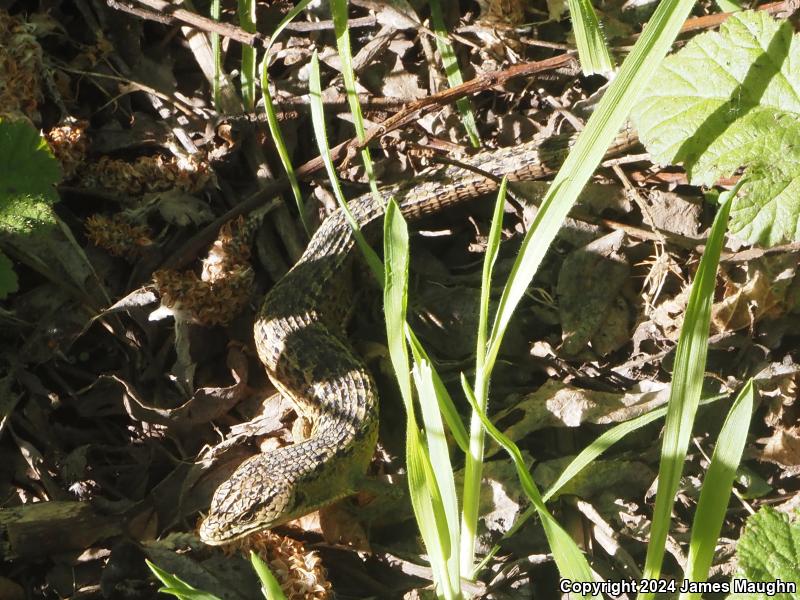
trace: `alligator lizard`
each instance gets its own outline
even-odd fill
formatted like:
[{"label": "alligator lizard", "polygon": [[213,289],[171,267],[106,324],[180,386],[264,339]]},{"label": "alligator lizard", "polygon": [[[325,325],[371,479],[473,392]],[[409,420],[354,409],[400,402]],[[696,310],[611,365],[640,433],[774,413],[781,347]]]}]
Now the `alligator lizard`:
[{"label": "alligator lizard", "polygon": [[[348,308],[345,269],[353,254],[354,236],[341,209],[330,215],[313,236],[299,262],[268,292],[254,324],[255,345],[269,377],[280,392],[287,395],[314,424],[309,439],[246,459],[214,493],[209,513],[200,528],[200,537],[208,544],[219,545],[286,522],[355,492],[373,455],[378,429],[378,396],[369,372],[347,342],[343,324]],[[572,136],[558,136],[546,140],[480,153],[464,161],[467,167],[451,166],[381,190],[381,201],[368,194],[349,202],[350,211],[368,235],[384,214],[384,201],[393,195],[406,219],[414,219],[497,190],[499,177],[507,176],[510,181],[532,180],[552,174],[564,158]],[[637,136],[627,128],[615,141],[608,154],[619,153],[634,144]]]}]

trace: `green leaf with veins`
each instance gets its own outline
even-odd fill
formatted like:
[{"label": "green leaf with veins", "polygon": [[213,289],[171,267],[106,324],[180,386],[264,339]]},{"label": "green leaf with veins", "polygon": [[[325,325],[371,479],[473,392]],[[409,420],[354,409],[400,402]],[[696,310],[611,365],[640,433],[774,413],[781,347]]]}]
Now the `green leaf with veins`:
[{"label": "green leaf with veins", "polygon": [[53,187],[61,178],[60,167],[52,155],[45,141],[34,127],[25,121],[0,121],[0,208],[4,208],[7,200],[21,194],[36,195],[51,204],[59,199]]},{"label": "green leaf with veins", "polygon": [[[800,523],[796,522],[792,523],[788,515],[769,507],[764,507],[754,515],[748,518],[744,532],[737,544],[738,570],[733,578],[753,583],[758,582],[773,583],[779,580],[785,583],[794,583],[797,590],[800,590]],[[800,600],[800,592],[790,593],[779,593],[769,596],[765,593],[751,592],[740,592],[727,596],[728,600]]]},{"label": "green leaf with veins", "polygon": [[748,11],[731,16],[718,31],[702,34],[690,41],[685,48],[665,60],[660,71],[645,90],[632,114],[642,140],[654,159],[663,164],[683,163],[694,185],[712,185],[718,178],[730,176],[739,168],[745,167],[748,180],[731,210],[730,231],[750,241],[770,245],[800,239],[800,115],[800,42],[788,21],[777,21],[764,13]]},{"label": "green leaf with veins", "polygon": [[0,121],[0,236],[19,235],[29,234],[42,225],[52,226],[54,222],[49,206],[59,200],[54,187],[61,177],[59,164],[53,157],[45,141],[34,127],[25,121]]}]

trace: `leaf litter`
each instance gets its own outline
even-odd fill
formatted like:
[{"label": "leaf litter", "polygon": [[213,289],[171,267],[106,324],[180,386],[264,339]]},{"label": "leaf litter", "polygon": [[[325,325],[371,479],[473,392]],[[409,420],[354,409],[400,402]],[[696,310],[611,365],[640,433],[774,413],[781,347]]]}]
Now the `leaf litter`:
[{"label": "leaf litter", "polygon": [[[0,301],[0,387],[3,475],[4,556],[15,559],[0,574],[8,585],[44,597],[116,597],[125,588],[151,598],[156,587],[141,568],[145,556],[225,595],[256,584],[245,565],[235,567],[200,545],[192,532],[217,484],[250,453],[303,438],[309,427],[271,389],[255,356],[250,328],[260,298],[305,243],[268,211],[255,233],[257,252],[235,263],[253,273],[224,294],[210,285],[198,262],[153,286],[153,274],[192,234],[255,190],[274,157],[259,164],[250,160],[246,138],[268,139],[257,118],[240,121],[216,112],[198,63],[203,53],[180,34],[98,6],[98,20],[57,2],[48,16],[10,4],[12,12],[0,11],[0,35],[16,37],[1,45],[3,108],[43,130],[64,174],[46,242],[23,247],[2,239],[20,288]],[[672,355],[709,214],[700,204],[701,191],[637,161],[621,166],[646,200],[647,214],[624,194],[612,170],[602,169],[567,226],[548,255],[517,315],[493,383],[492,417],[526,452],[537,483],[545,487],[580,450],[607,428],[665,403]],[[713,336],[706,385],[709,395],[730,391],[755,374],[763,400],[760,424],[747,446],[741,477],[762,482],[760,500],[797,498],[800,434],[796,426],[797,248],[723,263],[713,310]],[[308,574],[322,564],[329,574],[292,597],[328,597],[330,586],[351,597],[401,597],[425,585],[396,566],[399,556],[419,561],[421,550],[403,497],[396,506],[377,496],[346,500],[314,526],[284,530],[307,541],[303,549],[281,534],[263,544],[295,553],[278,561]],[[485,202],[433,218],[414,236],[414,252],[426,257],[416,272],[411,298],[420,305],[420,334],[453,390],[472,356],[474,312],[490,210]],[[660,424],[632,435],[575,478],[552,505],[585,539],[597,539],[594,567],[611,578],[627,572],[624,556],[639,555],[647,535]],[[444,85],[435,46],[424,30],[429,15],[409,4],[357,2],[350,17],[374,19],[374,24],[351,30],[368,120],[379,123],[409,101],[431,95]],[[541,60],[571,42],[568,21],[544,21],[539,9],[511,2],[507,11],[490,3],[476,11],[450,6],[444,13],[465,79],[524,60]],[[546,73],[532,83],[516,79],[472,97],[483,145],[513,145],[537,134],[569,129],[598,86],[568,70]],[[333,36],[323,7],[302,16],[313,31],[291,32],[276,43],[270,78],[279,107],[307,94],[307,63],[314,47],[323,58],[331,140],[349,140],[353,128],[334,105],[344,98]],[[469,153],[457,110],[448,104],[389,136],[381,176],[401,181],[437,159]],[[531,523],[509,539],[481,581],[486,598],[527,597],[555,575],[540,531]],[[510,464],[495,454],[487,463],[481,542],[485,551],[503,537],[526,507]],[[371,471],[403,489],[402,426],[386,422]],[[496,274],[502,278],[535,206],[518,197],[504,216],[504,239]],[[297,165],[314,157],[303,102],[286,111],[281,127],[293,137]],[[381,327],[364,274],[356,274],[358,332]],[[690,454],[681,495],[691,508],[705,461],[699,452]],[[642,21],[614,2],[604,8],[619,36],[629,35]],[[304,186],[308,211],[323,219],[332,208],[323,202],[325,181]],[[371,358],[388,416],[397,393],[381,373],[380,351]],[[681,557],[688,517],[680,510],[670,552]],[[702,412],[698,435],[719,428],[718,410]],[[738,539],[742,518],[732,510],[722,534]],[[749,238],[785,236],[785,231],[739,228]],[[157,297],[167,306],[168,319],[148,320]],[[239,271],[224,260],[211,260],[222,279]],[[274,24],[289,6],[258,7]],[[733,569],[730,556],[721,552],[717,572]],[[362,172],[353,162],[351,188],[356,193]],[[362,555],[346,548],[345,539],[358,540]],[[149,44],[125,44],[132,31]],[[224,66],[236,69],[232,42]],[[370,521],[370,507],[392,505]],[[27,522],[44,525],[46,534],[20,526]],[[775,531],[793,531],[785,519]],[[136,542],[121,542],[122,529]],[[79,574],[66,580],[64,566]],[[214,572],[222,585],[203,578]],[[96,535],[76,534],[84,525]]]}]

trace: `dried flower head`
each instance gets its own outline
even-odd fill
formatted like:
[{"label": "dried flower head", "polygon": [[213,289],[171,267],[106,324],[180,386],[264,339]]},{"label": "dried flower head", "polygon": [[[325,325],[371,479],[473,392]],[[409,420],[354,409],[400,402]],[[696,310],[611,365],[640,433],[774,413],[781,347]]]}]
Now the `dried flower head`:
[{"label": "dried flower head", "polygon": [[11,16],[4,10],[0,10],[0,117],[17,117],[24,115],[33,120],[38,121],[38,104],[42,96],[41,81],[42,49],[34,34],[35,26]]},{"label": "dried flower head", "polygon": [[113,255],[133,259],[139,256],[144,248],[152,244],[151,234],[147,226],[133,223],[126,216],[119,214],[109,217],[96,213],[85,220],[85,227],[89,240],[95,245],[106,250]]},{"label": "dried flower head", "polygon": [[61,164],[65,180],[72,179],[85,160],[89,144],[86,132],[88,123],[84,121],[74,121],[57,126],[45,133],[45,137],[55,157]]},{"label": "dried flower head", "polygon": [[233,551],[238,551],[247,556],[250,551],[256,552],[268,565],[275,576],[288,600],[327,600],[332,598],[331,585],[327,578],[320,557],[316,552],[307,550],[302,542],[268,531],[262,531],[233,542],[226,547]]},{"label": "dried flower head", "polygon": [[214,242],[208,256],[203,262],[203,270],[201,278],[191,271],[181,272],[170,270],[160,270],[154,273],[154,283],[162,299],[162,305],[167,307],[182,318],[204,325],[226,324],[248,304],[252,292],[254,274],[248,263],[250,252],[248,240],[253,227],[240,217],[220,228],[219,240]]},{"label": "dried flower head", "polygon": [[85,166],[80,175],[81,183],[85,187],[111,190],[118,193],[132,195],[176,189],[191,193],[201,190],[210,178],[210,171],[207,163],[181,159],[174,157],[165,158],[159,155],[143,156],[131,161],[102,157]]}]

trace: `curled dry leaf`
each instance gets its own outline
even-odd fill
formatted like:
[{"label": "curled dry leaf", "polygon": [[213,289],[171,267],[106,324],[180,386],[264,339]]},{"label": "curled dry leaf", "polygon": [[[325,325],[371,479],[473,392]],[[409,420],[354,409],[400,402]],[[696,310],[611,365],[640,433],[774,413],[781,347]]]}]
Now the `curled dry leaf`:
[{"label": "curled dry leaf", "polygon": [[191,398],[176,408],[161,408],[150,405],[143,400],[141,396],[130,383],[116,376],[109,377],[123,386],[125,390],[123,400],[126,412],[135,420],[177,428],[186,428],[199,424],[206,423],[223,415],[239,402],[250,389],[247,385],[248,369],[247,357],[237,348],[233,347],[229,349],[227,363],[234,381],[233,385],[225,387],[207,387],[198,389]]},{"label": "curled dry leaf", "polygon": [[765,318],[776,318],[791,308],[787,297],[797,271],[797,256],[792,253],[774,256],[766,256],[748,263],[745,268],[745,276],[740,283],[726,279],[724,299],[715,303],[712,309],[712,327],[717,332],[735,331],[752,327],[759,321]]}]

